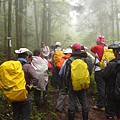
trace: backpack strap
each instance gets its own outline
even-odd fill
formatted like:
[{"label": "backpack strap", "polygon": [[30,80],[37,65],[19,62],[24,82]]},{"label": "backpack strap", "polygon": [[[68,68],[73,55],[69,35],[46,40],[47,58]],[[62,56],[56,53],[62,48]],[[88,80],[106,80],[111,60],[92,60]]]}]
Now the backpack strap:
[{"label": "backpack strap", "polygon": [[20,61],[21,65],[23,66],[24,64],[28,64],[26,62],[22,61]]},{"label": "backpack strap", "polygon": [[85,58],[83,57],[77,57],[73,58],[75,57],[71,57],[69,58],[72,63],[75,59],[80,59],[84,61],[85,61]]},{"label": "backpack strap", "polygon": [[100,67],[100,64],[98,63],[96,63],[97,58],[98,60],[100,59],[96,56],[95,55],[95,59],[92,67],[94,72],[97,65],[98,66]]},{"label": "backpack strap", "polygon": [[45,48],[47,51],[48,53],[49,51],[49,50],[48,46],[45,46]]},{"label": "backpack strap", "polygon": [[74,57],[70,57],[69,60],[72,62],[75,60]]}]

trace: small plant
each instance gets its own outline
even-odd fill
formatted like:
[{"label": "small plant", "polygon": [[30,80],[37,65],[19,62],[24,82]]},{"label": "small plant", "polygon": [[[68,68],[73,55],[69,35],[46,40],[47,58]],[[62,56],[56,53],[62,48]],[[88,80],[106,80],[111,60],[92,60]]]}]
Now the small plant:
[{"label": "small plant", "polygon": [[96,84],[94,77],[94,71],[91,76],[91,81],[89,89],[89,94],[94,95],[97,93],[97,89]]},{"label": "small plant", "polygon": [[12,115],[13,113],[12,112],[11,103],[7,102],[7,101],[3,94],[2,95],[2,91],[0,91],[0,116],[2,120],[12,120]]}]

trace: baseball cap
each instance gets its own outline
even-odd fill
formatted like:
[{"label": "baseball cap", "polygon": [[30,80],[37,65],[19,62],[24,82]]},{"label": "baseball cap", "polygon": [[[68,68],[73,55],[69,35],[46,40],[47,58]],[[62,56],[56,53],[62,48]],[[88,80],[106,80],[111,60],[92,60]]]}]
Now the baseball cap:
[{"label": "baseball cap", "polygon": [[70,48],[69,48],[65,49],[66,50],[62,53],[72,53],[72,49]]},{"label": "baseball cap", "polygon": [[32,53],[29,49],[25,48],[20,48],[19,50],[15,50],[15,53],[19,54],[27,52],[28,54],[32,54]]},{"label": "baseball cap", "polygon": [[56,42],[55,45],[61,46],[61,43],[60,42]]},{"label": "baseball cap", "polygon": [[104,42],[105,36],[99,35],[96,40],[96,42],[102,43],[102,44],[106,45],[105,40]]},{"label": "baseball cap", "polygon": [[120,41],[115,41],[114,43],[108,46],[108,49],[120,49]]},{"label": "baseball cap", "polygon": [[79,43],[75,43],[74,45],[73,43],[72,49],[77,50],[81,50],[81,47]]}]

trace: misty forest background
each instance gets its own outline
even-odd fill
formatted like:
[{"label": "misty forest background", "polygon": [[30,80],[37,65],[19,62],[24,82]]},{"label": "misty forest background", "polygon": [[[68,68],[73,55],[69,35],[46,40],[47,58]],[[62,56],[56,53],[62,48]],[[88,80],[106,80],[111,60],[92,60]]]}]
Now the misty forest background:
[{"label": "misty forest background", "polygon": [[32,51],[35,49],[40,49],[41,45],[41,41],[43,41],[49,46],[54,45],[56,41],[60,41],[62,43],[62,47],[65,48],[74,43],[74,42],[78,42],[82,45],[86,45],[89,49],[92,45],[95,45],[96,37],[101,34],[105,36],[106,42],[109,44],[116,40],[119,40],[119,36],[120,32],[119,28],[120,14],[120,0],[0,0],[0,63],[4,61],[4,60],[13,59],[16,57],[14,53],[14,49],[18,49],[21,47],[26,47]]}]

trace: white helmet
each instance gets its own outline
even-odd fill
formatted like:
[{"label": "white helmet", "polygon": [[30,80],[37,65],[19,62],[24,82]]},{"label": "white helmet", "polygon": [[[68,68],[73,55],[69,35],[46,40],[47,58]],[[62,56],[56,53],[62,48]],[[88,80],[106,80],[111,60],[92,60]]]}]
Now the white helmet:
[{"label": "white helmet", "polygon": [[55,45],[57,46],[61,46],[61,43],[60,42],[56,42]]},{"label": "white helmet", "polygon": [[72,49],[70,48],[69,48],[65,49],[66,50],[62,53],[72,53]]}]

